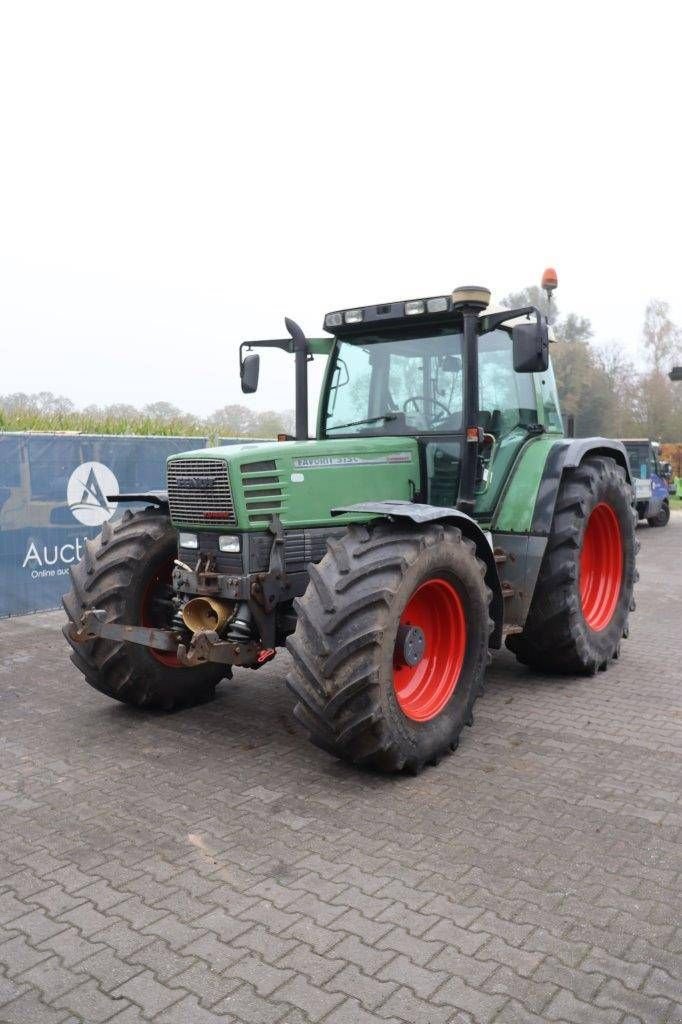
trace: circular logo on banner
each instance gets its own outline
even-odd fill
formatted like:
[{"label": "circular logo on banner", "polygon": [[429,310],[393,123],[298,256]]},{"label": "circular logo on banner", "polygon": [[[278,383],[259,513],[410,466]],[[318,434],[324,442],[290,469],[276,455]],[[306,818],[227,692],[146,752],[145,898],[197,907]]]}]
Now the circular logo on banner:
[{"label": "circular logo on banner", "polygon": [[116,510],[116,505],[107,501],[106,495],[119,494],[118,480],[110,468],[100,462],[85,462],[72,472],[67,487],[67,500],[69,508],[77,521],[88,526],[101,525],[112,517]]}]

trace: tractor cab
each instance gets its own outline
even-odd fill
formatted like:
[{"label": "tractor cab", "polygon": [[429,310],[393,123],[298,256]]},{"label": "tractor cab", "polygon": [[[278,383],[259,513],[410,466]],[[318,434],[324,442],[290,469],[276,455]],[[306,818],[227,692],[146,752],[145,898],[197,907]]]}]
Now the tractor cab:
[{"label": "tractor cab", "polygon": [[[478,312],[474,320],[474,346],[466,347],[463,306],[444,296],[327,314],[325,325],[335,336],[321,398],[317,432],[320,439],[409,435],[417,440],[424,469],[422,491],[416,499],[435,506],[464,507],[483,520],[490,518],[515,458],[528,440],[545,432],[561,433],[562,427],[553,375],[546,353],[546,325],[538,310],[522,311],[516,338],[512,321],[519,318],[517,310],[493,315],[489,321]],[[525,342],[530,334],[536,349],[522,360],[519,337]],[[473,472],[473,494],[466,489],[466,463]]]},{"label": "tractor cab", "polygon": [[307,360],[317,353],[329,356],[319,406],[316,440],[322,453],[325,441],[364,441],[371,449],[372,439],[409,437],[417,442],[420,471],[409,499],[441,507],[456,508],[485,522],[491,519],[514,461],[528,441],[545,433],[563,434],[554,379],[548,356],[549,330],[545,316],[535,307],[489,312],[490,291],[479,287],[461,287],[450,294],[335,311],[325,315],[324,326],[333,339],[306,339],[298,325],[286,319],[291,339],[242,343],[240,350],[242,389],[249,394],[257,389],[259,358],[252,348],[277,347],[296,354],[296,441],[308,440],[307,405]]}]

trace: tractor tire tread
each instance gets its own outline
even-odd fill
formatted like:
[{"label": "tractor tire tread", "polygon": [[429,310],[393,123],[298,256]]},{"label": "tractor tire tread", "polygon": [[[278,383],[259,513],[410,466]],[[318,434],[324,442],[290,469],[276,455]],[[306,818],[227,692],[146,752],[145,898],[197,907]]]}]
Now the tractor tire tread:
[{"label": "tractor tire tread", "polygon": [[[588,455],[578,467],[567,471],[560,485],[553,521],[538,579],[523,633],[508,637],[506,643],[521,663],[548,673],[592,675],[619,655],[621,638],[628,632],[628,614],[633,604],[632,591],[636,576],[634,522],[628,511],[634,503],[624,470],[611,456]],[[605,494],[610,494],[620,510],[626,556],[624,570],[624,583],[613,620],[599,635],[591,631],[583,618],[578,588],[581,538],[590,509]]]},{"label": "tractor tire tread", "polygon": [[171,668],[156,662],[142,649],[150,665],[145,666],[142,653],[131,649],[138,646],[126,642],[97,638],[78,644],[69,636],[69,623],[78,624],[85,609],[99,608],[105,611],[107,622],[130,622],[129,599],[131,588],[152,546],[171,548],[175,541],[175,532],[166,515],[151,507],[136,512],[126,511],[119,521],[104,524],[101,534],[85,543],[82,560],[71,568],[71,588],[61,601],[69,622],[61,628],[71,648],[71,661],[95,690],[109,697],[140,708],[155,708],[167,711],[204,702],[212,697],[219,681],[231,673],[221,666],[209,665],[194,669]]},{"label": "tractor tire tread", "polygon": [[[457,747],[459,730],[425,761],[409,752],[388,726],[381,706],[378,659],[393,600],[406,571],[414,564],[424,550],[438,544],[467,549],[467,557],[475,556],[475,544],[461,536],[459,528],[437,524],[416,530],[408,526],[397,527],[382,521],[371,527],[353,525],[328,543],[326,554],[316,567],[305,595],[295,601],[297,629],[286,641],[294,664],[286,683],[296,699],[295,716],[305,728],[313,744],[351,763],[383,771],[417,771]],[[482,690],[482,676],[487,663],[487,631],[485,649],[482,653],[462,724],[472,720],[471,708]],[[483,581],[486,565],[476,558],[481,600],[489,610],[492,594]]]}]

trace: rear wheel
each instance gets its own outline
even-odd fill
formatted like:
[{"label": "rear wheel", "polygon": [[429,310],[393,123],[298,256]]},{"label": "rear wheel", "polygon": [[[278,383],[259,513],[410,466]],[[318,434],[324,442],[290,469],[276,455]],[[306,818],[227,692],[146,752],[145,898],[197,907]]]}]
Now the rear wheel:
[{"label": "rear wheel", "polygon": [[670,516],[670,509],[668,501],[664,501],[662,504],[660,509],[656,516],[650,517],[648,519],[648,524],[652,527],[663,527],[669,522]]},{"label": "rear wheel", "polygon": [[628,634],[628,613],[634,609],[633,588],[636,579],[635,558],[638,545],[635,536],[635,515],[624,469],[608,456],[590,456],[578,467],[566,472],[559,489],[551,532],[523,634],[507,637],[507,644],[521,662],[545,671],[590,674],[607,667],[609,661],[619,655],[621,639]]},{"label": "rear wheel", "polygon": [[[128,512],[114,524],[106,523],[99,537],[86,542],[83,559],[71,569],[71,590],[62,598],[69,620],[78,623],[85,609],[104,609],[107,622],[170,628],[173,615],[171,576],[177,549],[177,534],[167,517],[153,508],[134,513]],[[180,665],[173,653],[155,650],[136,644],[96,638],[83,644],[73,644],[65,625],[64,633],[73,649],[71,659],[90,685],[105,695],[135,706],[168,710],[205,701],[212,696],[219,681],[229,674],[229,669],[216,665],[206,665],[189,669]]]},{"label": "rear wheel", "polygon": [[438,525],[416,528],[380,523],[369,527],[351,526],[342,537],[330,542],[323,561],[310,567],[310,582],[304,596],[296,602],[297,629],[287,642],[294,664],[288,683],[298,701],[294,712],[315,744],[344,760],[385,771],[418,770],[456,748],[462,727],[473,723],[472,707],[482,688],[492,622],[489,615],[491,594],[484,582],[485,565],[476,557],[475,547],[456,527]]}]

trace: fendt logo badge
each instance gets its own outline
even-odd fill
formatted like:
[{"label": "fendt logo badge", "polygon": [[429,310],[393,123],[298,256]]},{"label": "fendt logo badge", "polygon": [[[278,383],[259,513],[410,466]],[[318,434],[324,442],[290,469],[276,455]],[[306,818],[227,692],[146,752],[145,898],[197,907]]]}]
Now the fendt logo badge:
[{"label": "fendt logo badge", "polygon": [[101,525],[112,517],[116,510],[116,504],[107,502],[106,495],[119,494],[119,485],[116,477],[110,468],[100,462],[85,462],[72,472],[67,487],[67,503],[76,520],[87,526],[96,526]]},{"label": "fendt logo badge", "polygon": [[216,484],[216,477],[204,475],[194,475],[192,476],[184,475],[175,477],[174,482],[176,488],[183,490],[210,490],[214,488]]}]

